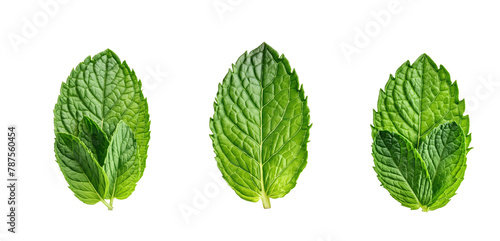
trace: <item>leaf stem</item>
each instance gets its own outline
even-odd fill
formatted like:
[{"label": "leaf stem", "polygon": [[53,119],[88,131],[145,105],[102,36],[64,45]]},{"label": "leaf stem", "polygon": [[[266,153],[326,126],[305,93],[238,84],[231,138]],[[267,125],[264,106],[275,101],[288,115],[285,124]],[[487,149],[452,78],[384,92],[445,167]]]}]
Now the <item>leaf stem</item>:
[{"label": "leaf stem", "polygon": [[429,207],[425,206],[421,206],[423,212],[428,212],[429,211]]},{"label": "leaf stem", "polygon": [[264,192],[263,193],[262,191],[261,198],[263,205],[264,209],[268,209],[272,207],[271,206],[270,200],[266,193]]},{"label": "leaf stem", "polygon": [[108,206],[108,210],[111,211],[113,210],[113,208],[112,204],[113,200],[111,198],[110,203],[109,205],[104,199],[101,199],[101,201],[107,208]]}]

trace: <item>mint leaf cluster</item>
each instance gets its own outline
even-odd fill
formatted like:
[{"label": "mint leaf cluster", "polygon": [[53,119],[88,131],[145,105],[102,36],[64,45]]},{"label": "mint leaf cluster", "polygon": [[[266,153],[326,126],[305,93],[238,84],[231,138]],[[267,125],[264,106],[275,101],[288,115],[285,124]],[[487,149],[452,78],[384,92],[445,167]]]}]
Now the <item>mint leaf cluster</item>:
[{"label": "mint leaf cluster", "polygon": [[425,211],[434,210],[445,206],[455,194],[464,177],[466,166],[466,155],[470,150],[469,117],[464,115],[465,105],[464,100],[460,100],[456,81],[452,83],[448,72],[442,65],[438,68],[428,55],[423,54],[411,65],[408,60],[397,70],[395,76],[391,75],[384,89],[380,91],[377,108],[373,115],[372,135],[373,139],[372,152],[374,159],[376,173],[383,187],[389,191],[390,195],[404,206],[413,209],[421,209]]},{"label": "mint leaf cluster", "polygon": [[121,62],[117,55],[108,49],[96,55],[92,58],[89,56],[72,71],[66,82],[62,83],[59,97],[54,110],[55,145],[56,160],[70,188],[78,199],[87,204],[103,203],[112,211],[114,199],[125,199],[131,195],[144,172],[150,135],[150,124],[147,100],[143,97],[141,82],[125,62]]}]

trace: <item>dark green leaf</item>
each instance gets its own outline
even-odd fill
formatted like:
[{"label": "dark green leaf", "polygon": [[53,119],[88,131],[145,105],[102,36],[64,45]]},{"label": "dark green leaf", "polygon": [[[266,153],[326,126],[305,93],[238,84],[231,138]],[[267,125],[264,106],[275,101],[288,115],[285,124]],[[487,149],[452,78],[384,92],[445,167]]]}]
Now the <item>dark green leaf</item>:
[{"label": "dark green leaf", "polygon": [[74,193],[76,197],[86,204],[94,204],[103,200],[107,193],[109,185],[108,179],[105,174],[103,169],[93,157],[92,154],[85,145],[74,136],[64,133],[59,133],[56,135],[55,148],[57,161],[64,176],[69,185],[69,187]]},{"label": "dark green leaf", "polygon": [[404,206],[414,209],[418,209],[421,207],[426,207],[430,202],[432,198],[431,181],[426,170],[425,164],[419,154],[406,139],[398,134],[385,131],[381,131],[376,134],[373,146],[373,156],[375,160],[375,170],[379,179],[384,187],[388,190],[391,195]]},{"label": "dark green leaf", "polygon": [[107,149],[108,149],[109,141],[106,135],[96,123],[91,119],[85,116],[84,116],[78,127],[79,129],[78,137],[86,146],[91,152],[101,166],[103,166],[106,155]]}]

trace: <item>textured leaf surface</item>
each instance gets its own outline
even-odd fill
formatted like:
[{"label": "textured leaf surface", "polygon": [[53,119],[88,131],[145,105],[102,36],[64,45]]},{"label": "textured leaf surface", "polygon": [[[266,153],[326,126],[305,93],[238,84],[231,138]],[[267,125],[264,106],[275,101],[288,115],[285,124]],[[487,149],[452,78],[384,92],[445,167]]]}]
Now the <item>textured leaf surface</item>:
[{"label": "textured leaf surface", "polygon": [[431,181],[427,172],[423,161],[419,154],[405,138],[398,134],[385,131],[381,131],[376,134],[373,146],[373,156],[375,160],[375,170],[378,174],[378,178],[391,195],[403,205],[412,209],[417,209],[428,204],[432,199]]},{"label": "textured leaf surface", "polygon": [[77,137],[64,133],[60,133],[56,134],[55,149],[57,161],[63,174],[69,185],[69,187],[74,193],[76,197],[86,204],[94,204],[102,200],[106,196],[109,183],[103,169],[93,157],[91,151]]},{"label": "textured leaf surface", "polygon": [[286,58],[264,43],[256,49],[247,54],[243,54],[225,77],[219,88],[214,108],[215,112],[210,121],[211,136],[218,166],[224,178],[237,194],[243,199],[255,202],[262,198],[265,209],[270,207],[269,198],[279,198],[284,196],[295,186],[299,175],[306,165],[307,155],[307,145],[310,127],[309,120],[309,110],[303,89],[299,84],[296,72],[292,71]]},{"label": "textured leaf surface", "polygon": [[[456,82],[452,83],[449,72],[441,65],[439,69],[434,62],[424,53],[411,66],[409,61],[405,62],[396,72],[394,77],[391,75],[385,87],[385,90],[380,92],[378,103],[378,111],[374,112],[373,137],[378,130],[386,130],[397,133],[410,140],[414,147],[418,147],[421,142],[432,130],[432,129],[445,122],[455,122],[459,124],[467,135],[469,131],[469,117],[463,115],[465,104],[464,100],[459,101],[458,96],[458,88]],[[467,148],[470,141],[470,134],[467,137]]]},{"label": "textured leaf surface", "polygon": [[109,141],[106,135],[98,125],[91,119],[85,116],[80,123],[78,127],[79,132],[78,137],[92,153],[94,157],[98,162],[102,167],[106,156],[107,148],[108,150]]},{"label": "textured leaf surface", "polygon": [[124,199],[131,195],[134,190],[139,177],[140,165],[137,146],[132,130],[122,121],[120,121],[116,128],[110,143],[104,165],[104,169],[109,180],[109,197],[112,201],[115,198]]},{"label": "textured leaf surface", "polygon": [[455,193],[464,177],[466,166],[466,151],[463,131],[455,122],[443,124],[433,130],[419,148],[419,151],[427,167],[432,183],[433,197],[431,210],[439,208],[447,204]]},{"label": "textured leaf surface", "polygon": [[108,49],[98,54],[92,58],[88,57],[72,71],[66,82],[62,84],[59,98],[54,110],[55,133],[67,133],[78,136],[78,125],[84,116],[88,116],[97,123],[107,136],[111,137],[118,123],[122,120],[133,130],[138,145],[141,164],[141,177],[144,170],[150,136],[150,125],[147,102],[141,91],[141,83],[125,62],[121,62],[117,55]]},{"label": "textured leaf surface", "polygon": [[[423,54],[412,65],[407,61],[396,71],[395,78],[391,75],[384,89],[380,91],[378,103],[378,110],[374,112],[372,135],[374,139],[373,150],[375,169],[382,184],[394,198],[405,206],[415,209],[421,207],[423,211],[433,210],[445,206],[456,192],[464,176],[466,165],[466,155],[470,149],[469,116],[464,116],[465,104],[464,100],[458,101],[458,88],[456,82],[452,83],[449,74],[443,66],[438,67],[427,55]],[[412,158],[406,152],[413,152],[416,156]],[[401,184],[401,178],[406,181]],[[404,183],[409,184],[405,189]],[[419,158],[421,165],[417,165]],[[406,148],[402,147],[405,141]],[[423,196],[418,195],[425,192]]]}]

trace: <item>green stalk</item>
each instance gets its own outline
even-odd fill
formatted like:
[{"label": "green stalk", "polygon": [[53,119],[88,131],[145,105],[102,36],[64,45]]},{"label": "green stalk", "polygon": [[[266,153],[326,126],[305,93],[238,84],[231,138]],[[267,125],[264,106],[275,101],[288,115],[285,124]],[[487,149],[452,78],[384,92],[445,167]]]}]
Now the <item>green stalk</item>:
[{"label": "green stalk", "polygon": [[262,191],[261,198],[263,205],[264,209],[268,209],[272,207],[271,206],[270,200],[266,193],[264,192],[263,193]]},{"label": "green stalk", "polygon": [[108,210],[112,210],[113,209],[112,205],[113,207],[113,202],[114,198],[112,197],[111,196],[110,203],[111,209]]},{"label": "green stalk", "polygon": [[108,210],[112,211],[113,209],[112,202],[113,202],[112,198],[109,205],[104,199],[101,199],[101,201],[107,208],[108,206]]}]

